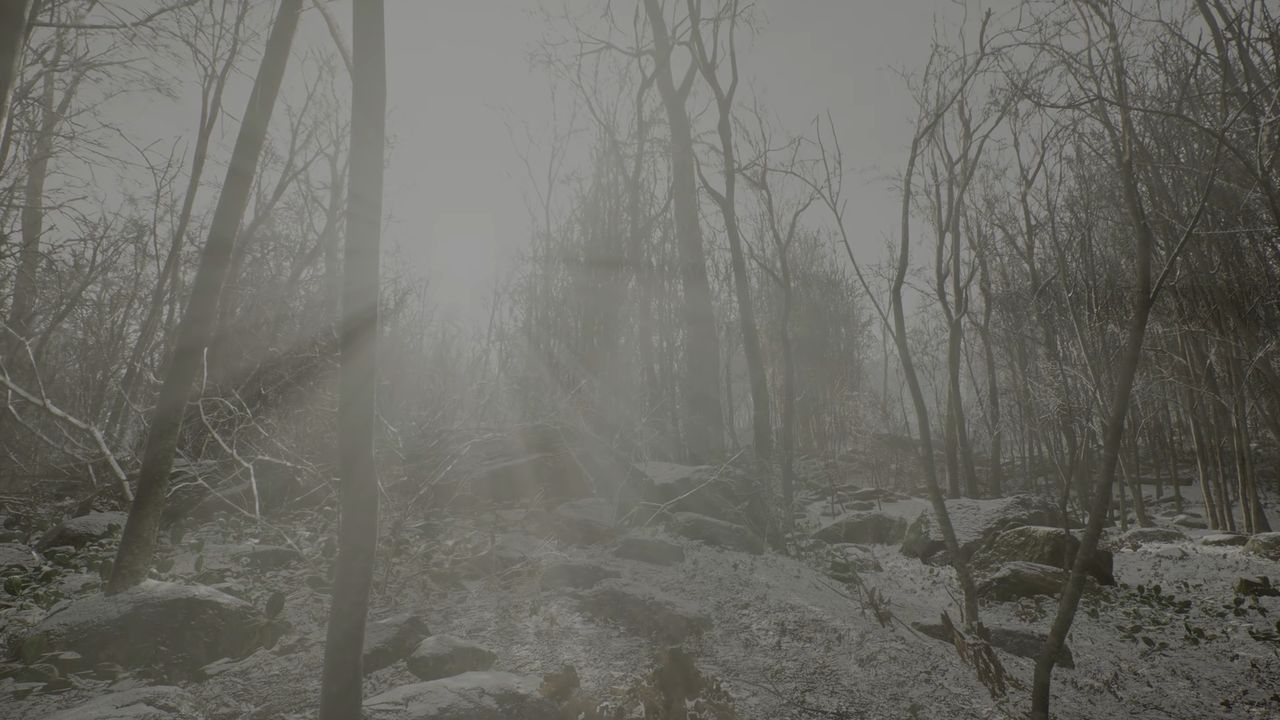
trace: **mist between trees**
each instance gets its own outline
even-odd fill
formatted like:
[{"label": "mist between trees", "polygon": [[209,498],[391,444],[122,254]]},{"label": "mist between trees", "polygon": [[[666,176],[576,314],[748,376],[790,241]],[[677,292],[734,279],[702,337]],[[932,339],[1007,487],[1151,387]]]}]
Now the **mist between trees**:
[{"label": "mist between trees", "polygon": [[[741,63],[779,8],[734,0],[642,0],[542,8],[545,37],[528,55],[556,92],[548,134],[515,139],[529,198],[528,242],[510,274],[500,276],[477,327],[441,320],[423,272],[380,248],[384,165],[398,162],[387,133],[383,2],[337,2],[197,0],[141,3],[9,0],[0,5],[0,375],[0,504],[25,530],[94,509],[130,512],[115,558],[96,564],[110,596],[170,575],[165,528],[199,527],[211,505],[307,555],[300,531],[340,536],[323,557],[332,598],[320,717],[360,716],[366,615],[386,604],[403,528],[476,520],[515,506],[555,510],[549,486],[513,497],[487,464],[453,485],[472,448],[506,432],[522,449],[487,460],[555,456],[581,440],[607,454],[618,477],[581,493],[610,499],[619,519],[692,530],[683,503],[721,476],[658,502],[628,481],[645,464],[734,469],[732,525],[782,558],[804,559],[855,485],[919,499],[947,573],[946,632],[963,668],[1005,713],[1041,718],[1075,691],[1051,684],[1099,558],[1111,558],[1113,528],[1166,526],[1153,503],[1200,508],[1204,529],[1261,537],[1273,529],[1280,413],[1280,15],[1264,0],[1018,2],[994,11],[962,2],[919,31],[934,38],[927,54],[895,74],[912,99],[901,165],[879,181],[896,195],[894,233],[874,236],[849,203],[868,181],[832,114],[789,125],[755,95]],[[984,617],[990,579],[955,508],[1021,494],[1039,495],[1061,533],[1056,596],[1022,682],[1002,665]],[[120,96],[189,101],[183,137],[161,142],[121,107]],[[857,581],[858,607],[893,628],[884,588]],[[661,717],[687,717],[663,694]],[[543,470],[521,469],[521,482],[544,483]],[[625,717],[578,698],[596,717]]]}]

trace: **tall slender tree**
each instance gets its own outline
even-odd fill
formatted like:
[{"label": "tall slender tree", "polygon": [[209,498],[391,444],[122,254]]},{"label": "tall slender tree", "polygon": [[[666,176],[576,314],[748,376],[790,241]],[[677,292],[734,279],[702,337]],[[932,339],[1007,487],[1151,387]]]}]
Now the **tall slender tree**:
[{"label": "tall slender tree", "polygon": [[361,714],[364,630],[377,541],[378,501],[374,444],[379,306],[379,267],[385,133],[386,75],[384,6],[381,0],[357,0],[353,8],[352,105],[347,232],[343,270],[343,300],[340,351],[341,360],[338,427],[339,469],[341,484],[341,521],[334,594],[330,612],[321,695],[320,720],[359,720]]},{"label": "tall slender tree", "polygon": [[151,418],[136,491],[106,592],[118,592],[144,581],[149,570],[183,416],[218,318],[218,307],[238,229],[243,218],[269,124],[280,89],[301,10],[301,0],[281,0],[236,141],[187,305],[177,328],[177,338]]},{"label": "tall slender tree", "polygon": [[677,85],[672,72],[672,60],[677,43],[671,38],[660,0],[644,0],[644,6],[653,34],[656,59],[655,82],[668,117],[672,179],[672,201],[683,291],[682,308],[685,336],[682,394],[684,406],[684,437],[688,459],[696,463],[710,460],[724,454],[724,420],[721,404],[719,374],[719,344],[699,216],[692,125],[686,105],[699,64],[692,61]]},{"label": "tall slender tree", "polygon": [[18,81],[22,65],[22,57],[31,18],[37,8],[36,0],[8,0],[0,3],[0,167],[3,166],[8,145],[9,107],[13,90]]},{"label": "tall slender tree", "polygon": [[[752,425],[755,451],[761,459],[770,459],[773,447],[768,386],[762,358],[761,346],[752,299],[736,206],[736,180],[738,172],[733,133],[733,106],[739,82],[739,73],[735,34],[740,9],[738,0],[729,0],[722,12],[712,19],[712,40],[709,51],[701,30],[700,0],[688,0],[693,55],[701,74],[714,94],[718,113],[717,134],[720,141],[723,177],[723,192],[717,191],[703,177],[703,185],[721,211],[728,240],[744,357],[747,368],[752,404]],[[724,60],[728,64],[729,80],[727,87],[719,78],[717,52],[721,46],[721,22],[727,23],[725,44],[727,48]]]}]

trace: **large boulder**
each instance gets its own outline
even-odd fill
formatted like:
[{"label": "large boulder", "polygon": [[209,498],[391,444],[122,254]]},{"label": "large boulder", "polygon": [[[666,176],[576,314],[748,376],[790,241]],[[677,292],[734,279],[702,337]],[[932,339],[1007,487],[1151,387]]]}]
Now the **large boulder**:
[{"label": "large boulder", "polygon": [[1201,545],[1212,547],[1239,547],[1247,544],[1249,540],[1249,536],[1240,534],[1230,533],[1216,533],[1201,537],[1199,541]]},{"label": "large boulder", "polygon": [[236,559],[246,564],[249,568],[260,571],[272,571],[285,569],[302,561],[302,556],[297,550],[288,547],[269,545],[256,545],[236,555]]},{"label": "large boulder", "polygon": [[614,556],[662,566],[677,564],[684,561],[685,557],[684,549],[680,545],[657,538],[641,536],[629,536],[621,539],[614,551]]},{"label": "large boulder", "polygon": [[591,491],[590,483],[569,451],[535,453],[513,458],[505,458],[480,466],[470,480],[470,489],[478,497],[488,502],[501,503],[520,502],[540,498],[550,501],[587,497]]},{"label": "large boulder", "polygon": [[1280,532],[1269,532],[1252,535],[1244,546],[1244,552],[1275,560],[1280,561]]},{"label": "large boulder", "polygon": [[455,676],[397,687],[364,700],[365,720],[505,720],[512,717],[521,720],[558,720],[558,707],[538,693],[543,680],[538,676],[496,672],[468,672]]},{"label": "large boulder", "polygon": [[0,574],[10,570],[30,571],[38,568],[43,564],[41,560],[31,548],[24,545],[13,543],[0,544]]},{"label": "large boulder", "polygon": [[655,637],[661,641],[676,644],[680,643],[690,636],[699,634],[710,627],[710,620],[694,606],[649,587],[621,580],[606,580],[582,595],[578,607],[589,616],[616,622],[635,634]]},{"label": "large boulder", "polygon": [[58,607],[33,628],[23,641],[23,647],[37,647],[45,651],[68,651],[79,653],[90,666],[106,663],[114,663],[127,668],[149,667],[168,677],[181,678],[193,677],[200,667],[220,658],[246,656],[265,639],[265,618],[249,603],[206,586],[146,581],[139,585],[111,596],[98,594],[76,599]]},{"label": "large boulder", "polygon": [[[1061,568],[1069,567],[1074,560],[1081,541],[1056,527],[1027,525],[1011,528],[994,536],[973,555],[973,561],[976,566],[993,568],[1006,563],[1017,561],[1029,562]],[[1112,573],[1113,557],[1110,551],[1097,548],[1087,573],[1104,586],[1116,583]]]},{"label": "large boulder", "polygon": [[904,556],[917,559],[925,560],[945,549],[945,542],[939,537],[935,537],[931,515],[928,511],[924,511],[907,527],[900,550]]},{"label": "large boulder", "polygon": [[170,686],[152,686],[132,689],[101,696],[82,704],[44,717],[44,720],[204,720],[206,716],[195,699],[181,688]]},{"label": "large boulder", "polygon": [[[1058,567],[1023,561],[1013,561],[1003,565],[992,575],[978,584],[977,591],[980,598],[998,601],[1010,601],[1037,596],[1058,596],[1069,574]],[[1096,582],[1086,577],[1086,587],[1096,586]]]},{"label": "large boulder", "polygon": [[[1020,628],[997,626],[985,626],[986,640],[993,646],[1014,656],[1032,659],[1039,658],[1047,636],[1042,633]],[[913,622],[911,626],[924,635],[948,643],[952,643],[951,630],[942,623],[931,623]],[[1068,669],[1074,669],[1074,659],[1070,648],[1064,644],[1057,657],[1056,666]]]},{"label": "large boulder", "polygon": [[417,615],[405,613],[366,624],[363,659],[363,669],[366,674],[371,673],[389,666],[410,655],[429,633],[426,623]]},{"label": "large boulder", "polygon": [[478,644],[447,635],[435,635],[427,638],[421,642],[407,660],[407,666],[410,672],[421,680],[433,680],[458,675],[466,672],[487,670],[491,668],[496,660],[496,654],[491,650]]},{"label": "large boulder", "polygon": [[584,498],[560,504],[552,514],[552,528],[558,538],[563,542],[574,545],[586,545],[606,543],[611,541],[619,535],[620,529],[615,520],[615,512],[613,504],[602,498]]},{"label": "large boulder", "polygon": [[1144,545],[1160,543],[1166,544],[1183,542],[1188,538],[1180,531],[1169,528],[1155,527],[1137,527],[1123,533],[1117,541],[1119,546],[1135,549]]},{"label": "large boulder", "polygon": [[754,554],[761,554],[764,550],[764,543],[760,538],[744,526],[692,512],[677,512],[672,515],[671,529],[678,534],[689,539],[700,541],[710,546]]},{"label": "large boulder", "polygon": [[865,512],[850,515],[830,523],[813,534],[812,538],[832,544],[850,543],[859,544],[893,544],[902,540],[905,534],[907,525],[904,519],[877,512]]},{"label": "large boulder", "polygon": [[880,572],[883,568],[877,559],[866,547],[854,544],[840,544],[829,548],[829,565],[827,573],[832,578],[845,583],[857,583],[861,572]]},{"label": "large boulder", "polygon": [[643,477],[641,493],[643,499],[653,505],[662,507],[671,512],[691,512],[738,524],[744,524],[744,518],[740,509],[743,503],[733,481],[724,469],[714,466],[689,466],[657,461],[650,461],[636,465]]},{"label": "large boulder", "polygon": [[543,570],[540,581],[543,590],[554,590],[563,588],[586,589],[594,586],[603,580],[621,577],[619,572],[596,563],[585,561],[564,560],[548,564]]},{"label": "large boulder", "polygon": [[[1002,531],[1023,525],[1062,526],[1062,514],[1053,501],[1041,495],[1020,494],[998,499],[978,499],[962,498],[946,500],[946,506],[961,554],[966,560],[985,542]],[[941,531],[932,509],[926,509],[908,529],[902,547],[903,554],[927,561],[945,549]]]},{"label": "large boulder", "polygon": [[121,532],[127,520],[126,514],[118,512],[91,512],[85,515],[64,520],[44,534],[37,545],[41,549],[62,546],[81,547],[90,543],[105,539]]}]

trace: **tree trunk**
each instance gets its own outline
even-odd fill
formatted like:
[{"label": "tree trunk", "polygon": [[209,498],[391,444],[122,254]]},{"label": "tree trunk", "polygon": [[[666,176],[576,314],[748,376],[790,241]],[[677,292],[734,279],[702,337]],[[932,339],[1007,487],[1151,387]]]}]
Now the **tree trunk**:
[{"label": "tree trunk", "polygon": [[672,43],[659,0],[643,0],[653,32],[657,63],[655,80],[668,118],[672,177],[672,200],[683,288],[682,315],[685,333],[685,365],[682,381],[684,436],[687,460],[694,463],[706,462],[721,457],[724,446],[724,429],[720,394],[718,333],[713,310],[700,225],[691,123],[685,107],[695,68],[691,66],[680,86],[676,85],[671,73]]},{"label": "tree trunk", "polygon": [[192,157],[192,164],[182,205],[172,235],[164,264],[158,276],[132,352],[126,365],[119,395],[110,413],[106,428],[107,436],[119,439],[122,429],[128,425],[127,416],[142,369],[142,364],[152,344],[165,308],[167,294],[177,291],[177,279],[182,250],[208,154],[208,148],[215,125],[222,112],[222,95],[238,52],[241,14],[237,16],[231,48],[225,62],[217,75],[206,80],[195,146]]},{"label": "tree trunk", "polygon": [[8,0],[0,4],[0,168],[4,165],[9,145],[10,109],[12,94],[21,74],[23,56],[30,23],[39,5],[33,0]]},{"label": "tree trunk", "polygon": [[319,720],[358,720],[361,716],[364,631],[377,542],[378,490],[375,459],[376,398],[380,239],[382,208],[386,99],[385,27],[382,0],[362,0],[353,6],[353,82],[348,216],[343,275],[343,313],[338,430],[342,512],[333,599],[327,635]]},{"label": "tree trunk", "polygon": [[1119,35],[1113,20],[1099,7],[1089,6],[1107,26],[1114,86],[1120,119],[1119,131],[1109,125],[1122,187],[1124,204],[1135,236],[1133,302],[1132,314],[1123,351],[1119,359],[1116,384],[1105,429],[1102,463],[1091,500],[1088,520],[1067,582],[1042,652],[1035,664],[1031,708],[1031,720],[1049,720],[1050,688],[1052,673],[1071,627],[1083,592],[1087,571],[1094,558],[1110,506],[1112,487],[1124,437],[1124,427],[1130,404],[1131,393],[1139,368],[1153,298],[1152,259],[1154,239],[1142,202],[1133,158],[1136,141],[1128,106],[1127,84]]},{"label": "tree trunk", "polygon": [[151,420],[135,496],[107,588],[113,594],[142,582],[147,576],[169,482],[169,476],[182,418],[218,316],[218,303],[238,229],[244,213],[270,119],[277,98],[301,8],[301,0],[282,0],[242,122],[187,306],[178,326],[177,340]]}]

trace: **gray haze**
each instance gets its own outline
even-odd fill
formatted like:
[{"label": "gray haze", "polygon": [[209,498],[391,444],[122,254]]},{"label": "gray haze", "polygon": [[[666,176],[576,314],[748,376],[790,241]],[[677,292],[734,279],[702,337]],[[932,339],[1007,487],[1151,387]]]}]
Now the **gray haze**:
[{"label": "gray haze", "polygon": [[[558,4],[496,0],[401,0],[387,4],[390,108],[389,129],[395,142],[387,177],[387,205],[393,218],[388,237],[428,272],[436,300],[470,318],[481,316],[492,289],[495,269],[506,266],[529,236],[525,172],[508,131],[508,122],[521,123],[545,137],[551,121],[551,82],[543,71],[530,65],[528,55],[547,31],[538,7],[559,8]],[[847,195],[860,250],[876,256],[886,235],[896,234],[896,200],[890,187],[910,138],[911,103],[896,69],[915,68],[928,54],[932,17],[958,18],[964,7],[950,0],[910,0],[903,2],[864,2],[852,0],[766,0],[758,4],[765,18],[748,52],[742,52],[745,104],[753,91],[784,128],[803,130],[816,115],[831,111],[851,173]],[[970,3],[969,14],[975,18],[988,3]]]}]

